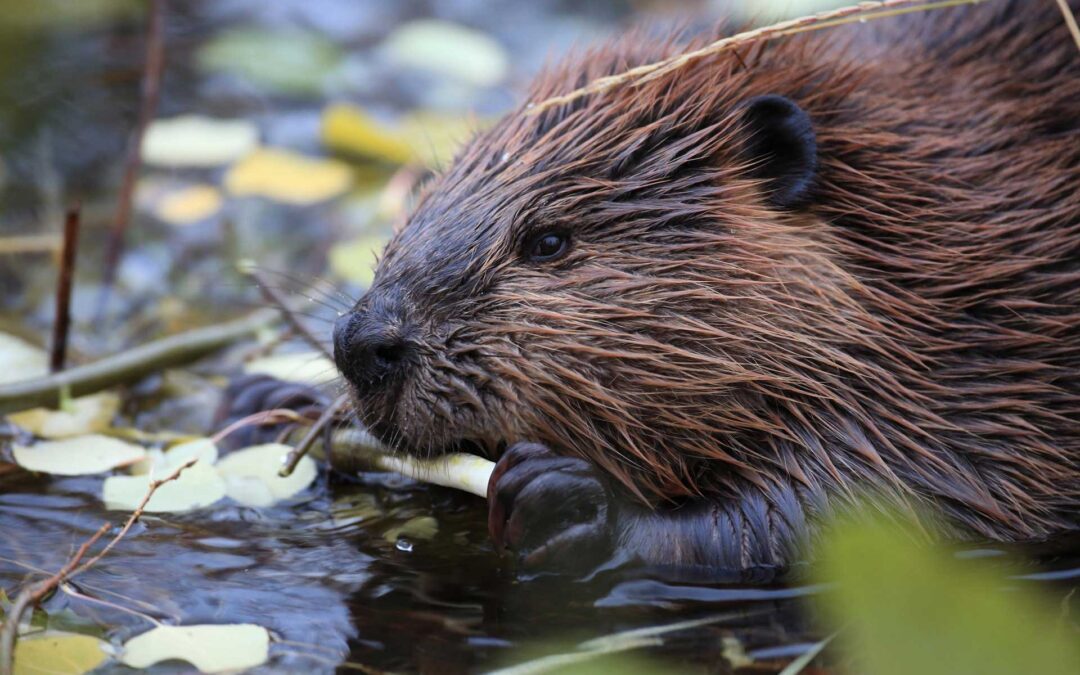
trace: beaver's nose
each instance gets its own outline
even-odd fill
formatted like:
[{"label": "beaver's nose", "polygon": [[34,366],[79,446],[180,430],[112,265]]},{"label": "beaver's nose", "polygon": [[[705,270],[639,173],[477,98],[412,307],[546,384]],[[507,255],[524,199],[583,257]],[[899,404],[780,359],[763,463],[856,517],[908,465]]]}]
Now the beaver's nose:
[{"label": "beaver's nose", "polygon": [[407,359],[409,346],[401,332],[400,323],[392,321],[382,312],[359,308],[342,316],[335,322],[333,336],[335,361],[342,374],[361,392],[373,391],[388,378],[401,372]]}]

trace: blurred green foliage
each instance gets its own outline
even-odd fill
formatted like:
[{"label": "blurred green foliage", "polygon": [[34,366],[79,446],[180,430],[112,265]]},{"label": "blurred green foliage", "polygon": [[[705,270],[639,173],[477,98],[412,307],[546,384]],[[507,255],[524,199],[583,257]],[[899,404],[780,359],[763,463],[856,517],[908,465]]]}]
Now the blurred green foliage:
[{"label": "blurred green foliage", "polygon": [[817,601],[824,614],[839,632],[836,642],[845,658],[852,660],[848,671],[870,675],[953,675],[964,673],[987,675],[1013,675],[1026,673],[1074,675],[1080,671],[1080,643],[1074,624],[1067,619],[1068,603],[1058,604],[1004,577],[999,558],[992,567],[986,560],[957,559],[944,550],[918,545],[896,524],[843,522],[832,531],[823,544],[819,570],[819,581],[837,583],[834,590],[822,594]]}]

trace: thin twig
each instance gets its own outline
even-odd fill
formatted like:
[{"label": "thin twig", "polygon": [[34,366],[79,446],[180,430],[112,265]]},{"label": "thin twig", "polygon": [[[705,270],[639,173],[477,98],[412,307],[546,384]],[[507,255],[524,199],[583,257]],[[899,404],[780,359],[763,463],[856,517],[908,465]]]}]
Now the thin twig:
[{"label": "thin twig", "polygon": [[111,288],[114,282],[119,261],[123,251],[125,237],[130,221],[135,184],[141,161],[141,150],[144,133],[157,112],[164,60],[164,26],[165,0],[150,0],[146,45],[146,54],[141,89],[140,107],[136,125],[129,142],[113,226],[106,247],[103,284],[97,310],[98,317],[103,316]]},{"label": "thin twig", "polygon": [[677,70],[696,60],[735,49],[744,45],[762,42],[786,36],[859,22],[863,22],[906,14],[982,2],[984,0],[938,0],[930,2],[923,0],[879,0],[875,2],[865,2],[773,24],[744,32],[718,40],[699,49],[657,62],[636,67],[619,74],[599,78],[580,88],[563,95],[553,97],[529,106],[528,114],[538,114],[552,107],[570,102],[587,95],[603,92],[628,82],[643,83]]},{"label": "thin twig", "polygon": [[30,608],[37,605],[47,594],[56,589],[59,585],[90,568],[99,561],[116,546],[143,514],[146,505],[161,486],[178,478],[183,471],[197,462],[198,458],[194,458],[180,466],[165,478],[151,481],[144,497],[129,517],[120,531],[98,554],[85,562],[81,562],[91,547],[98,542],[113,525],[107,522],[77,549],[75,553],[59,571],[47,579],[24,589],[16,597],[0,631],[0,675],[12,675],[16,634],[23,615]]},{"label": "thin twig", "polygon": [[0,386],[0,415],[36,407],[57,405],[65,388],[73,396],[81,396],[99,391],[114,385],[138,380],[153,372],[188,363],[243,338],[257,333],[273,323],[278,317],[277,310],[263,309],[244,318],[220,325],[206,327],[167,337],[94,362],[44,377],[12,383]]},{"label": "thin twig", "polygon": [[214,444],[219,443],[234,432],[251,425],[267,425],[288,422],[295,424],[302,424],[306,419],[294,410],[283,408],[278,408],[259,412],[249,415],[234,422],[211,437]]},{"label": "thin twig", "polygon": [[346,395],[342,395],[331,403],[327,407],[301,440],[288,454],[283,465],[279,471],[279,476],[286,477],[291,475],[299,462],[307,453],[321,434],[347,404],[350,398]]},{"label": "thin twig", "polygon": [[289,304],[287,300],[277,289],[270,285],[260,271],[253,267],[247,267],[242,271],[254,280],[264,298],[278,309],[288,324],[295,330],[297,334],[314,348],[333,361],[333,357],[326,345],[319,340],[301,321]]},{"label": "thin twig", "polygon": [[1066,0],[1057,0],[1057,3],[1060,8],[1067,26],[1079,50],[1080,48],[1080,28],[1077,23],[1076,19],[1069,7]]},{"label": "thin twig", "polygon": [[70,303],[80,225],[80,206],[77,201],[67,211],[65,220],[62,253],[59,268],[59,277],[56,298],[50,361],[50,370],[53,374],[64,369],[66,357],[70,324]]}]

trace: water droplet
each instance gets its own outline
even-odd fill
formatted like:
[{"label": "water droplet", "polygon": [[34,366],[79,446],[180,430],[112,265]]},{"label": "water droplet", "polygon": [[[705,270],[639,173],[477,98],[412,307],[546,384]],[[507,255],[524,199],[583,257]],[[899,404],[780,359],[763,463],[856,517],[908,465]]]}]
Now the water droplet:
[{"label": "water droplet", "polygon": [[529,102],[531,103],[527,103],[525,107],[527,109],[531,109],[535,107],[535,103]]},{"label": "water droplet", "polygon": [[867,23],[867,18],[865,17],[860,17],[859,19],[859,23],[863,24]]},{"label": "water droplet", "polygon": [[501,161],[504,163],[510,160],[510,154],[509,152],[505,152],[502,154]]},{"label": "water droplet", "polygon": [[395,546],[397,550],[408,553],[413,551],[413,543],[407,539],[403,538],[399,538],[396,542]]}]

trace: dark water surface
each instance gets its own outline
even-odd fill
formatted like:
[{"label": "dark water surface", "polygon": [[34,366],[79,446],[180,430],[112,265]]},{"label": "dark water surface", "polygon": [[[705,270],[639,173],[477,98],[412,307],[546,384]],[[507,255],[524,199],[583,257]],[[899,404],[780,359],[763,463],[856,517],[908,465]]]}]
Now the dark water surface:
[{"label": "dark water surface", "polygon": [[[326,672],[341,669],[451,673],[492,669],[615,632],[709,618],[641,649],[665,668],[715,672],[775,672],[824,636],[802,599],[824,590],[803,584],[758,584],[658,570],[610,572],[591,579],[519,578],[496,557],[487,539],[484,503],[477,498],[371,473],[356,480],[322,471],[315,485],[292,502],[261,510],[228,505],[181,515],[146,516],[111,554],[44,604],[45,611],[117,643],[162,623],[255,623],[271,629],[273,659],[259,671]],[[137,110],[144,17],[121,0],[115,14],[34,17],[28,3],[13,3],[0,23],[0,238],[58,232],[63,206],[76,195],[84,200],[84,232],[75,302],[74,361],[111,353],[160,334],[243,313],[261,301],[235,267],[241,258],[287,273],[280,286],[300,298],[311,295],[312,330],[326,336],[334,308],[323,306],[325,289],[306,289],[318,276],[354,297],[360,291],[327,273],[326,256],[334,242],[390,227],[352,195],[307,208],[254,199],[230,199],[220,214],[189,227],[169,227],[137,207],[118,284],[103,320],[95,319],[103,240],[112,216],[125,146]],[[414,109],[498,115],[544,58],[633,22],[660,20],[634,11],[650,3],[577,3],[541,0],[487,3],[470,0],[355,2],[348,0],[172,2],[167,17],[167,65],[159,117],[190,112],[255,120],[264,143],[318,155],[320,112],[332,101],[357,102],[390,118]],[[104,511],[100,496],[102,477],[55,478],[16,472],[0,476],[0,588],[9,593],[54,571],[105,521],[120,523],[124,514]],[[378,44],[391,28],[424,15],[460,22],[497,38],[510,59],[510,75],[500,86],[446,86],[419,74],[397,71],[378,57]],[[216,34],[236,28],[314,35],[337,54],[338,77],[289,91],[196,68],[193,55]],[[202,435],[215,431],[212,417],[225,376],[236,370],[243,348],[128,389],[119,425]],[[0,328],[43,344],[50,324],[54,268],[48,254],[0,255]],[[1080,564],[1073,555],[1020,571],[1042,575],[1016,582],[1055,589],[1075,583]],[[216,183],[221,170],[146,170],[142,177]],[[355,168],[379,189],[395,169],[374,164]],[[162,672],[190,670],[173,664],[156,668]],[[0,434],[0,454],[11,439]]]}]

